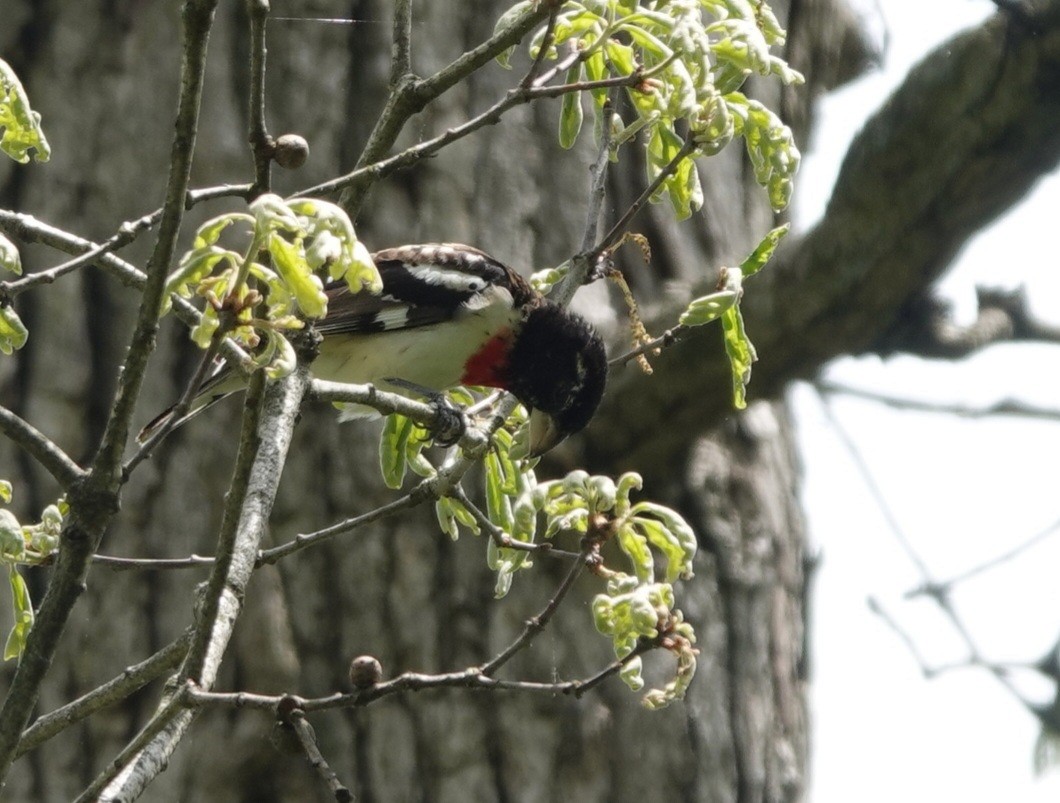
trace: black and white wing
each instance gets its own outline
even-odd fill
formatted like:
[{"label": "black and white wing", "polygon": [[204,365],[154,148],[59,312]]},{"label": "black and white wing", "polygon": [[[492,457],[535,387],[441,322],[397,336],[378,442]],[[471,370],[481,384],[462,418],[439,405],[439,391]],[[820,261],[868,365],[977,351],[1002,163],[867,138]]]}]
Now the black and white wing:
[{"label": "black and white wing", "polygon": [[451,320],[464,310],[471,310],[494,301],[498,290],[510,294],[512,306],[519,307],[533,294],[525,281],[513,271],[484,252],[466,245],[446,244],[409,245],[378,251],[373,257],[382,279],[383,286],[381,294],[351,293],[342,282],[331,283],[326,289],[329,297],[327,316],[314,325],[323,336],[355,333],[373,333],[419,327]]}]

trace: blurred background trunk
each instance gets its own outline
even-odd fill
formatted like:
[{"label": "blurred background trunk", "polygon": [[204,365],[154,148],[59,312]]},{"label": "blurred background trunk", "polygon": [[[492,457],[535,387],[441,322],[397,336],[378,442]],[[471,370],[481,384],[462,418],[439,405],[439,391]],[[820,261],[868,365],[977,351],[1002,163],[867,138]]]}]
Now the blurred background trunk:
[{"label": "blurred background trunk", "polygon": [[[635,451],[599,445],[622,442],[623,417],[651,415],[663,430],[672,411],[611,402],[584,440],[559,449],[538,474],[555,477],[576,465],[612,474],[634,465],[646,478],[645,494],[682,510],[702,542],[695,579],[679,589],[682,608],[699,632],[700,668],[686,702],[652,714],[615,678],[580,700],[459,690],[395,696],[366,709],[313,716],[323,753],[359,800],[675,800],[718,801],[799,800],[807,785],[805,539],[790,421],[783,401],[758,401],[742,414],[714,414],[731,390],[722,382],[711,401],[673,386],[673,409],[705,408],[696,428]],[[345,689],[349,658],[367,652],[379,657],[386,673],[453,670],[482,662],[497,652],[548,599],[564,568],[546,560],[517,579],[510,597],[495,603],[482,540],[465,535],[457,544],[440,535],[428,509],[339,538],[257,573],[218,688],[320,695]],[[161,204],[180,67],[177,7],[124,1],[7,0],[0,50],[23,78],[54,150],[47,166],[0,166],[0,203],[94,240]],[[521,109],[374,190],[357,229],[370,248],[437,240],[469,242],[526,271],[556,264],[577,249],[583,225],[591,136],[570,154],[556,146],[557,101]],[[102,428],[135,308],[136,296],[93,268],[17,299],[32,336],[26,349],[0,362],[0,399],[78,458],[90,455]],[[331,177],[353,163],[386,95],[390,4],[366,0],[328,7],[324,16],[356,18],[356,26],[273,20],[269,27],[268,118],[272,134],[302,133],[313,149],[304,170],[275,177],[281,194]],[[103,546],[107,554],[162,557],[210,554],[234,451],[238,404],[226,404],[176,433],[127,487],[121,514]],[[96,566],[40,700],[42,714],[99,684],[169,642],[191,622],[194,586],[206,572],[116,571]],[[667,207],[651,208],[632,227],[650,237],[655,256],[649,268],[630,252],[623,263],[650,318],[660,319],[696,286],[714,282],[716,266],[738,261],[775,222],[739,146],[704,165],[705,208],[678,226]],[[150,800],[300,801],[330,798],[303,757],[277,751],[265,716],[241,711],[206,713],[147,795]],[[337,425],[328,409],[311,409],[302,417],[273,518],[275,544],[386,501],[376,466],[377,425]],[[249,181],[252,174],[244,121],[247,38],[242,4],[226,3],[215,25],[193,182],[198,186]],[[68,801],[116,753],[154,707],[159,689],[153,685],[124,705],[71,729],[17,763],[6,792],[11,800]],[[804,144],[813,96],[848,76],[865,58],[845,8],[834,0],[794,1],[787,58],[808,74],[809,87],[783,90],[773,82],[754,82],[750,90],[792,123]],[[507,677],[581,678],[611,660],[609,643],[593,631],[587,609],[596,581],[584,576],[555,621],[507,671]],[[488,35],[504,3],[414,4],[414,69],[425,75]],[[520,75],[490,65],[412,120],[404,142],[432,135],[487,107]],[[150,378],[140,421],[174,401],[197,359],[184,328],[169,320]],[[49,478],[6,442],[0,444],[0,476],[15,481],[17,514],[34,517],[57,493]],[[626,346],[624,312],[605,287],[594,286],[577,303],[610,337],[614,353]],[[643,168],[629,146],[612,176],[606,212],[612,221],[644,185]],[[710,330],[664,356],[692,372],[696,355],[721,350],[720,336]],[[29,271],[53,264],[61,257],[36,246],[23,254]],[[193,210],[184,241],[197,221],[239,204],[221,200]],[[142,265],[149,235],[122,253]],[[648,658],[648,676],[670,670],[667,657]],[[27,573],[37,600],[46,582],[41,570]],[[277,9],[284,17],[319,13],[308,6]],[[772,4],[783,22],[792,11],[784,1]],[[622,387],[643,381],[622,368]]]}]

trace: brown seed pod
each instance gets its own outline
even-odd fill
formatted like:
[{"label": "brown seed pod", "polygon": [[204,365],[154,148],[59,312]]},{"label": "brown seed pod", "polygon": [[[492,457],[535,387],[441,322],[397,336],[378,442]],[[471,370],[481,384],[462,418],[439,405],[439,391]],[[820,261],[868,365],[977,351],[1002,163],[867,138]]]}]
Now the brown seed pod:
[{"label": "brown seed pod", "polygon": [[351,684],[358,689],[365,689],[370,688],[382,680],[383,675],[381,663],[374,656],[363,655],[354,658],[350,663],[349,676]]},{"label": "brown seed pod", "polygon": [[279,137],[275,140],[272,156],[275,162],[285,169],[296,169],[301,167],[307,159],[309,154],[309,146],[307,141],[301,136],[294,134],[286,134]]}]

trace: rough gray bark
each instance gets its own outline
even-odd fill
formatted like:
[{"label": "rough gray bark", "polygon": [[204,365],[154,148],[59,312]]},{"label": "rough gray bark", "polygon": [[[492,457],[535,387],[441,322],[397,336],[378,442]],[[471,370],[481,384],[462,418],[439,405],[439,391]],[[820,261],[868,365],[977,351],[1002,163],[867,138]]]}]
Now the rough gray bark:
[{"label": "rough gray bark", "polygon": [[[700,632],[700,670],[686,704],[659,714],[646,713],[616,680],[578,701],[451,691],[390,699],[364,710],[319,715],[313,721],[323,753],[360,800],[798,800],[805,787],[807,744],[803,667],[803,528],[789,423],[782,403],[760,401],[742,415],[727,415],[728,380],[719,370],[720,343],[702,335],[665,354],[652,381],[625,369],[598,426],[549,465],[557,473],[582,454],[594,471],[644,470],[651,496],[681,507],[704,543],[695,580],[683,588],[684,610]],[[429,515],[399,517],[255,573],[218,688],[318,695],[345,688],[348,659],[363,652],[379,656],[386,672],[448,670],[482,662],[500,649],[543,604],[563,568],[543,560],[507,600],[495,604],[480,541],[467,537],[455,544],[439,537]],[[176,9],[137,4],[18,0],[0,34],[0,45],[43,112],[55,156],[46,167],[0,167],[0,202],[96,239],[160,203],[176,88]],[[580,239],[589,154],[566,154],[555,145],[555,103],[522,110],[374,191],[358,228],[372,246],[440,239],[473,242],[515,265],[540,267],[568,256]],[[965,235],[990,215],[958,215],[950,239],[915,238],[923,246],[903,285],[878,306],[851,303],[849,288],[893,274],[881,244],[925,230],[925,216],[905,217],[867,233],[872,206],[853,219],[841,192],[827,221],[751,291],[751,327],[763,355],[755,385],[773,390],[836,354],[870,348],[907,297],[919,295]],[[131,292],[91,269],[18,299],[32,336],[26,350],[0,364],[1,399],[79,457],[94,449],[134,307]],[[388,69],[388,3],[366,0],[349,4],[349,15],[372,23],[350,27],[274,22],[270,25],[269,120],[273,132],[307,135],[313,154],[304,171],[276,178],[279,192],[321,181],[352,164],[382,102]],[[229,407],[178,432],[124,492],[123,513],[104,543],[108,554],[175,556],[210,552],[235,444],[235,409]],[[42,713],[91,688],[180,635],[192,617],[192,580],[188,573],[117,572],[97,566],[67,634],[62,658],[40,697]],[[301,756],[279,752],[269,739],[272,724],[258,713],[207,712],[147,796],[159,800],[325,800],[327,792]],[[704,267],[733,263],[772,222],[772,215],[735,150],[707,167],[705,213],[677,228],[665,209],[650,208],[637,222],[657,250],[652,269],[629,265],[640,296],[667,308],[667,280],[690,286],[714,281]],[[306,411],[271,519],[275,542],[369,508],[381,500],[371,427],[337,426],[326,410]],[[194,180],[200,186],[249,180],[252,164],[244,140],[246,26],[236,3],[226,5],[215,32]],[[99,714],[20,760],[6,792],[13,800],[70,800],[153,710],[159,689],[150,687],[120,709]],[[782,96],[792,119],[805,131],[811,97],[850,74],[828,65],[831,53],[856,66],[865,58],[844,5],[833,0],[804,0],[792,4],[790,58],[810,75],[809,90]],[[511,677],[579,677],[608,661],[608,646],[592,631],[583,604],[593,585],[584,578],[557,620],[510,669]],[[415,7],[415,69],[425,73],[490,34],[497,3],[420,3]],[[1044,105],[1055,66],[1055,3],[1046,3],[1047,35],[1023,39],[1021,26],[995,21],[972,47],[1004,46],[1020,68],[981,77],[979,102],[995,108],[993,78],[1027,77]],[[514,77],[491,66],[453,90],[411,123],[407,141],[454,125],[498,96]],[[170,323],[142,419],[176,399],[193,360],[183,329]],[[19,513],[33,514],[55,494],[49,479],[6,443],[0,446],[0,475],[15,480]],[[852,186],[896,145],[884,125],[871,130],[847,165]],[[617,338],[622,327],[602,288],[586,292],[587,311]],[[612,206],[619,212],[643,180],[635,165],[612,178]],[[1038,126],[1039,160],[1055,159],[1055,139]],[[952,191],[924,207],[936,221],[944,202],[970,208]],[[982,150],[976,145],[953,157],[954,177]],[[1034,107],[997,109],[1000,122],[1035,113]],[[52,264],[55,255],[31,247],[30,267]],[[140,241],[124,255],[141,262],[148,243]],[[780,90],[765,84],[755,90],[775,104]],[[864,253],[855,276],[844,253]],[[997,195],[1009,203],[1026,178]],[[811,318],[776,314],[811,309]]]}]

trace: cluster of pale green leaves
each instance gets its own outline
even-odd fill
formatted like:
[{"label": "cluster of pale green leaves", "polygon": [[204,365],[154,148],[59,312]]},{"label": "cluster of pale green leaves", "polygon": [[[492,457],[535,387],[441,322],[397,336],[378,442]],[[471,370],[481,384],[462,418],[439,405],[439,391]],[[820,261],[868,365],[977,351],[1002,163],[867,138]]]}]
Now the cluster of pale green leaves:
[{"label": "cluster of pale green leaves", "polygon": [[21,83],[10,66],[0,58],[0,145],[0,149],[14,160],[24,164],[29,161],[29,152],[33,149],[35,161],[46,162],[50,157],[50,149],[40,124],[41,115],[31,109],[28,97]]},{"label": "cluster of pale green leaves", "polygon": [[[555,60],[566,47],[579,54],[566,75],[568,86],[584,83],[591,97],[597,126],[610,125],[613,151],[643,131],[649,182],[654,179],[683,152],[686,129],[696,149],[680,161],[659,192],[667,194],[680,220],[702,207],[703,195],[693,158],[718,153],[736,137],[743,138],[758,182],[766,188],[772,206],[778,211],[789,203],[800,156],[789,128],[769,109],[739,91],[750,75],[775,76],[787,84],[800,83],[804,79],[782,59],[770,53],[770,47],[783,45],[786,34],[764,0],[582,0],[563,4],[555,19],[546,55]],[[571,148],[583,124],[582,91],[571,91],[563,96],[559,127],[560,144]],[[628,78],[629,120],[613,109],[604,120],[607,90],[600,82],[614,78]],[[500,31],[535,2],[526,0],[515,4],[497,23]],[[531,56],[546,45],[546,29],[540,30],[531,41]]]},{"label": "cluster of pale green leaves", "polygon": [[[6,642],[3,655],[4,660],[21,657],[27,638],[34,621],[33,607],[28,588],[17,568],[19,564],[37,565],[53,554],[58,547],[63,518],[67,511],[66,501],[61,499],[56,503],[48,505],[43,511],[40,521],[27,525],[21,524],[12,512],[6,508],[0,508],[0,563],[7,566],[12,593],[14,623]],[[12,498],[12,485],[6,481],[0,481],[0,503],[9,504]]]},{"label": "cluster of pale green leaves", "polygon": [[[37,162],[46,162],[50,157],[50,149],[40,124],[41,116],[30,108],[29,100],[21,83],[9,65],[0,58],[0,151],[16,161],[24,164],[29,162],[29,153],[31,149]],[[28,331],[9,303],[0,305],[0,352],[10,354],[24,345],[28,338]],[[0,268],[20,276],[22,272],[20,255],[14,244],[0,233]]]},{"label": "cluster of pale green leaves", "polygon": [[[682,697],[695,671],[695,633],[674,605],[673,581],[691,578],[697,543],[693,530],[676,511],[649,501],[632,502],[629,495],[643,486],[640,476],[630,471],[616,480],[575,470],[561,480],[538,483],[531,460],[524,458],[527,414],[521,406],[495,434],[492,447],[484,459],[484,490],[487,517],[512,542],[531,544],[563,533],[580,537],[587,555],[594,555],[593,573],[605,580],[605,589],[595,597],[592,608],[595,627],[611,639],[617,656],[625,661],[621,676],[634,691],[643,688],[641,656],[632,654],[642,643],[662,647],[675,654],[678,666],[673,679],[661,688],[648,691],[642,700],[650,708],[660,708]],[[400,487],[409,469],[421,477],[434,477],[437,471],[423,453],[431,438],[423,428],[403,416],[389,416],[380,443],[380,461],[384,477],[391,488]],[[533,566],[532,551],[502,545],[493,537],[487,539],[487,563],[496,574],[495,596],[499,598],[508,594],[517,571]],[[462,528],[480,535],[480,520],[456,496],[442,496],[434,505],[441,530],[456,540]],[[461,388],[453,398],[467,404],[473,398]],[[620,570],[607,565],[618,557],[627,564]]]},{"label": "cluster of pale green leaves", "polygon": [[[283,333],[303,328],[305,319],[323,318],[328,308],[322,275],[345,282],[352,292],[380,292],[382,282],[366,247],[358,240],[348,215],[336,204],[314,199],[285,200],[273,194],[262,195],[249,205],[249,213],[230,213],[213,218],[198,228],[192,248],[182,257],[177,269],[167,278],[167,309],[171,293],[186,297],[196,294],[208,300],[200,322],[191,332],[192,339],[204,349],[218,336],[225,335],[255,351],[254,364],[265,369],[271,378],[283,377],[296,367],[295,351]],[[234,226],[250,241],[242,247],[231,248],[221,242],[222,233]]]},{"label": "cluster of pale green leaves", "polygon": [[679,318],[679,326],[688,328],[703,325],[719,319],[722,325],[724,342],[732,373],[734,406],[738,409],[746,408],[746,388],[750,380],[752,363],[757,359],[756,351],[746,332],[740,306],[743,290],[742,282],[762,269],[771,257],[777,246],[790,229],[789,223],[772,229],[738,268],[721,267],[720,271],[719,286],[716,292],[694,299]]}]

